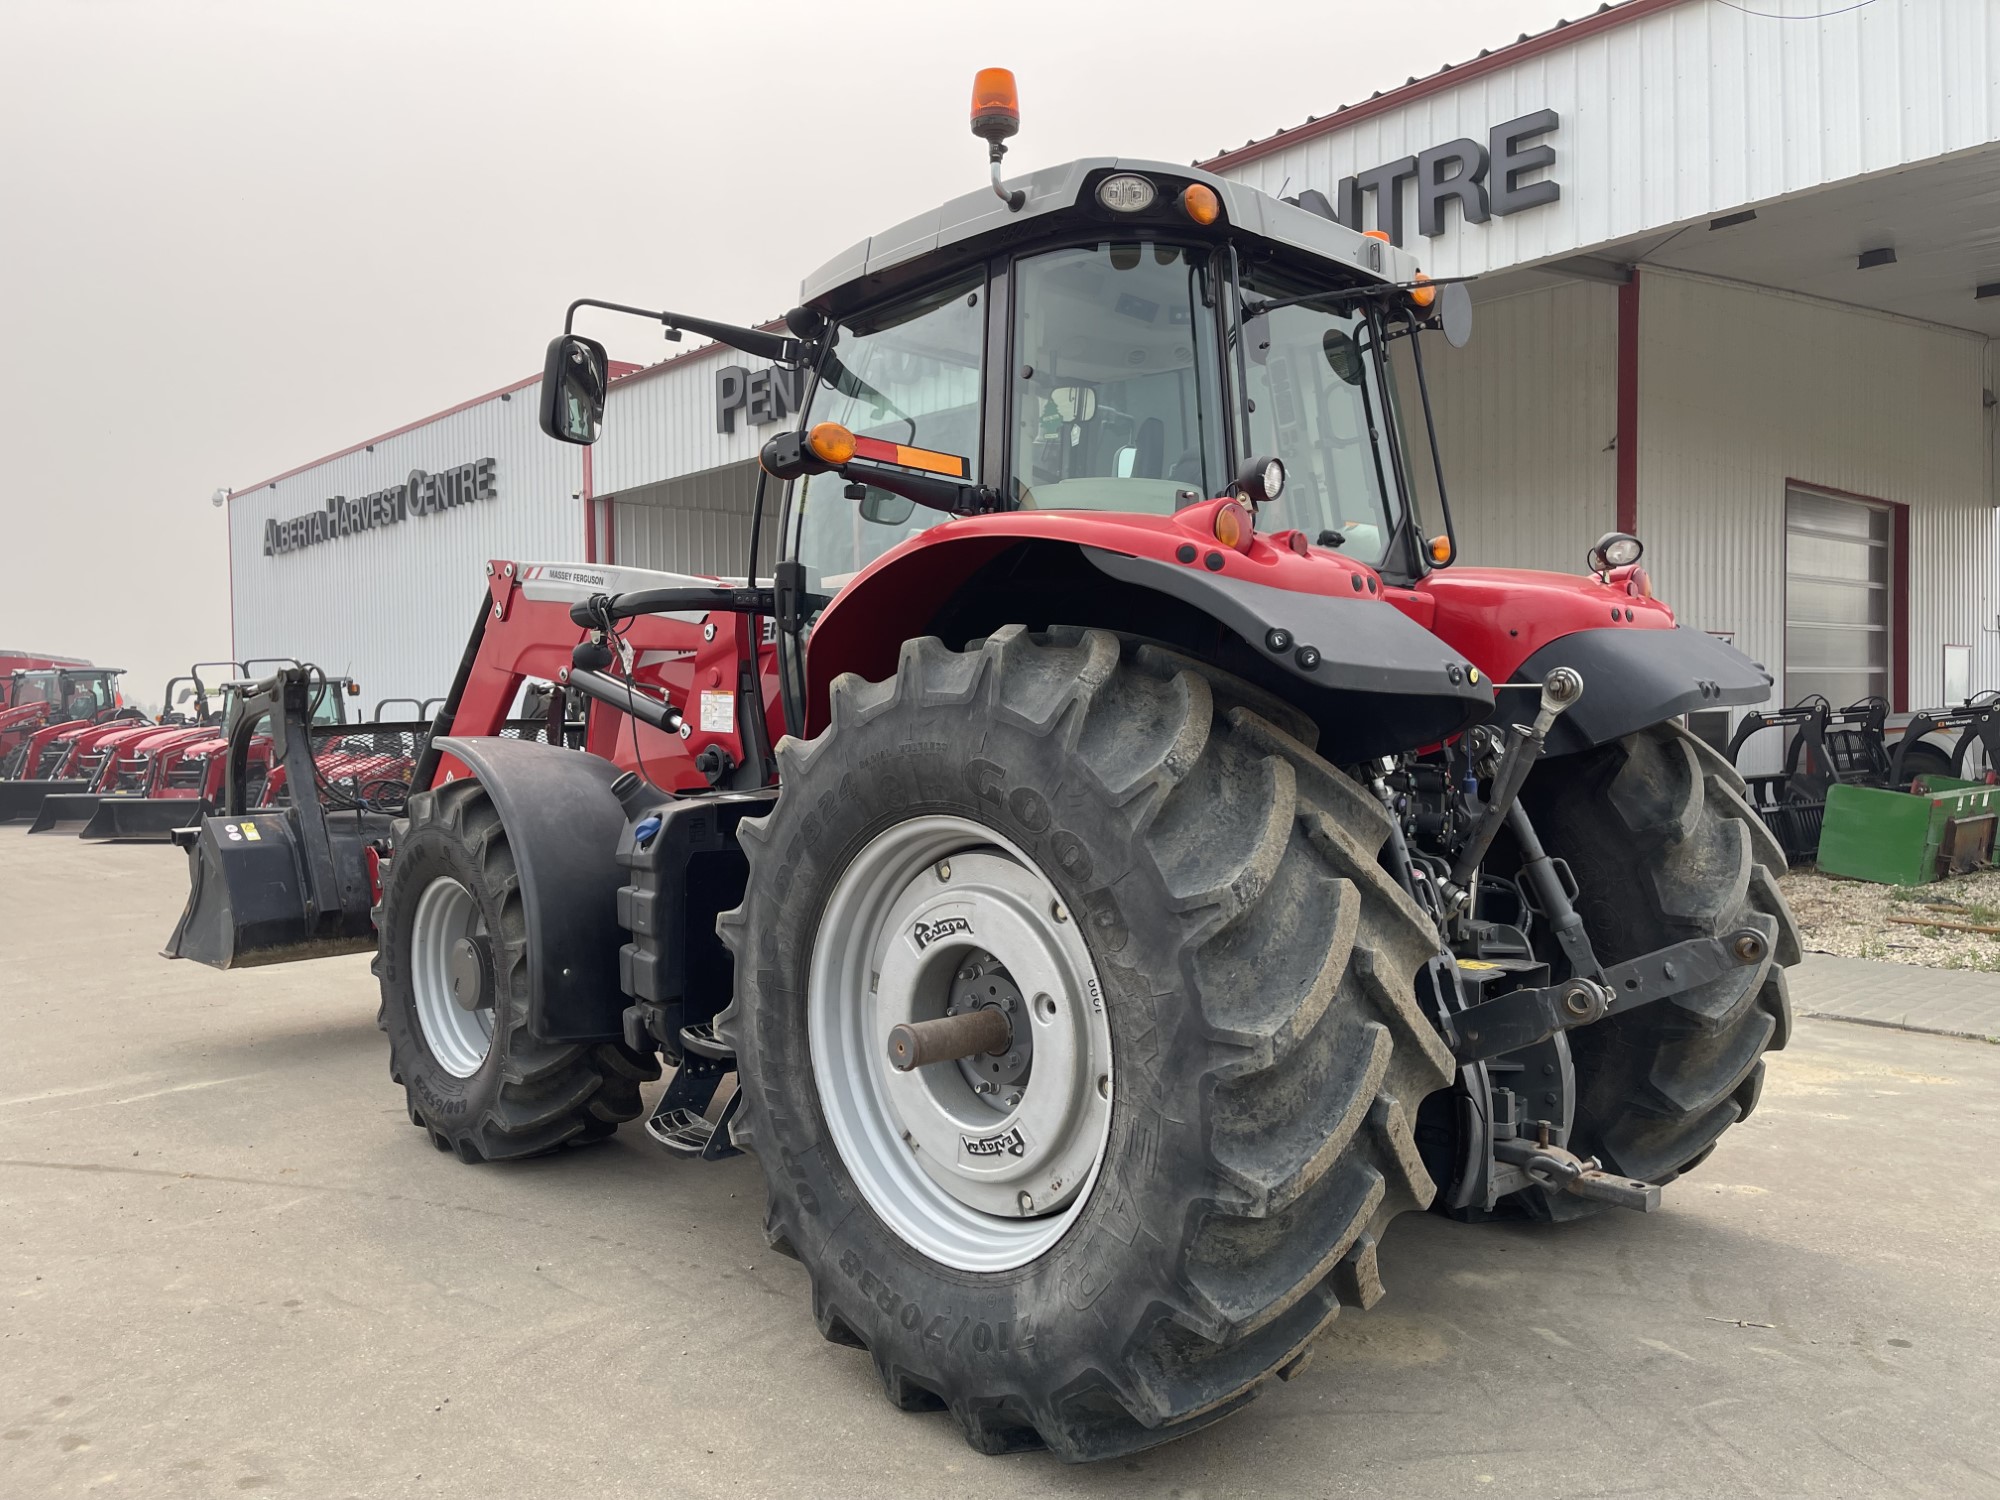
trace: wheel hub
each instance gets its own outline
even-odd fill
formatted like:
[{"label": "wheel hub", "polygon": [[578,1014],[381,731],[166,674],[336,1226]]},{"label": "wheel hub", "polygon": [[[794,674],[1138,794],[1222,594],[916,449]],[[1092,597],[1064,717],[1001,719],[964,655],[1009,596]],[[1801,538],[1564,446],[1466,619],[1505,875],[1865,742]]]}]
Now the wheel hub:
[{"label": "wheel hub", "polygon": [[[970,819],[929,815],[887,829],[855,857],[827,900],[813,954],[808,1012],[815,1078],[835,1143],[862,1193],[890,1227],[924,1254],[965,1270],[998,1270],[1025,1263],[1055,1243],[1080,1211],[1101,1163],[1111,1115],[1111,1037],[1102,994],[1087,948],[1049,881],[1027,856]],[[999,1009],[1012,1027],[1006,1048],[903,1070],[891,1062],[890,1031],[982,1008]]]},{"label": "wheel hub", "polygon": [[430,1051],[441,1067],[456,1077],[469,1078],[479,1070],[491,1048],[494,1019],[490,938],[484,931],[476,901],[468,889],[452,876],[437,876],[420,893],[411,923],[409,971],[418,1022]]}]

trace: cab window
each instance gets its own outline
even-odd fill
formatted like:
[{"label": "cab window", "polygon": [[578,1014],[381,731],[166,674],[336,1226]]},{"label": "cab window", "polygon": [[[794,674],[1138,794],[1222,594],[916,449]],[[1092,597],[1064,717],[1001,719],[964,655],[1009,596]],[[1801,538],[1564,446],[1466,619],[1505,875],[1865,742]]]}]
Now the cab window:
[{"label": "cab window", "polygon": [[1011,485],[1013,498],[1021,508],[1108,510],[1165,514],[1223,491],[1227,481],[1220,394],[1212,377],[1214,329],[1205,250],[1139,241],[1070,248],[1024,258],[1016,263]]},{"label": "cab window", "polygon": [[[820,370],[806,423],[837,422],[858,435],[963,458],[967,475],[977,476],[980,463],[980,385],[986,312],[985,276],[977,271],[912,300],[842,323]],[[806,567],[811,588],[834,591],[881,553],[949,516],[872,486],[860,500],[847,496],[848,482],[835,473],[814,474],[794,487],[791,517],[796,555]]]}]

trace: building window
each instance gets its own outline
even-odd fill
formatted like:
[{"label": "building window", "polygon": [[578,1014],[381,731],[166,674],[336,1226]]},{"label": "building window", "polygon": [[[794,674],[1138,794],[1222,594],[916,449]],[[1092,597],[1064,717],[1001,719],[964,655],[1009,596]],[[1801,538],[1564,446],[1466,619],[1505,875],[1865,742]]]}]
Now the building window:
[{"label": "building window", "polygon": [[1892,666],[1899,643],[1893,639],[1893,518],[1891,507],[1792,486],[1787,491],[1785,702],[1793,705],[1810,695],[1819,694],[1837,709],[1871,698],[1891,699]]}]

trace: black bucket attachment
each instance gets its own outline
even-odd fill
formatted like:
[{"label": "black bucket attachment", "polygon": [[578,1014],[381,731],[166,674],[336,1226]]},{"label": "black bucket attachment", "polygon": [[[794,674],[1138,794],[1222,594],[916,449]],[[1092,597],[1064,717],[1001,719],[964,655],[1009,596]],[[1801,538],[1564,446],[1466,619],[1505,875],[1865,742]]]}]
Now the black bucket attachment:
[{"label": "black bucket attachment", "polygon": [[191,889],[187,905],[162,955],[229,969],[373,950],[372,893],[365,850],[372,841],[387,837],[392,820],[385,815],[349,813],[324,820],[325,846],[316,853],[295,808],[283,807],[241,815],[209,816],[173,838],[189,852]]},{"label": "black bucket attachment", "polygon": [[65,779],[0,780],[0,823],[33,820],[40,812],[44,799],[53,794],[71,794],[87,792],[89,783],[85,778]]},{"label": "black bucket attachment", "polygon": [[86,841],[141,842],[170,843],[175,830],[197,826],[204,812],[204,802],[198,797],[167,798],[105,796],[100,799],[94,813],[77,835]]},{"label": "black bucket attachment", "polygon": [[77,835],[93,818],[104,798],[101,794],[86,792],[52,793],[45,796],[35,817],[28,830],[29,835],[49,834]]}]

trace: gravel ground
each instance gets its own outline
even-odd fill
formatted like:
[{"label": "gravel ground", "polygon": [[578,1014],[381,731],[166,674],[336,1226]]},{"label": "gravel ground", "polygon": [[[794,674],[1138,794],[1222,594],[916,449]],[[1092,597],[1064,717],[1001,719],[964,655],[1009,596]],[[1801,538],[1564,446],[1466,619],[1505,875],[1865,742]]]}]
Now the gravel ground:
[{"label": "gravel ground", "polygon": [[1918,887],[1896,887],[1827,876],[1811,869],[1789,873],[1780,884],[1801,926],[1804,945],[1809,951],[1937,968],[2000,972],[2000,934],[1957,931],[1942,927],[1916,926],[1890,918],[1911,918],[2000,927],[2000,871],[1986,871]]}]

